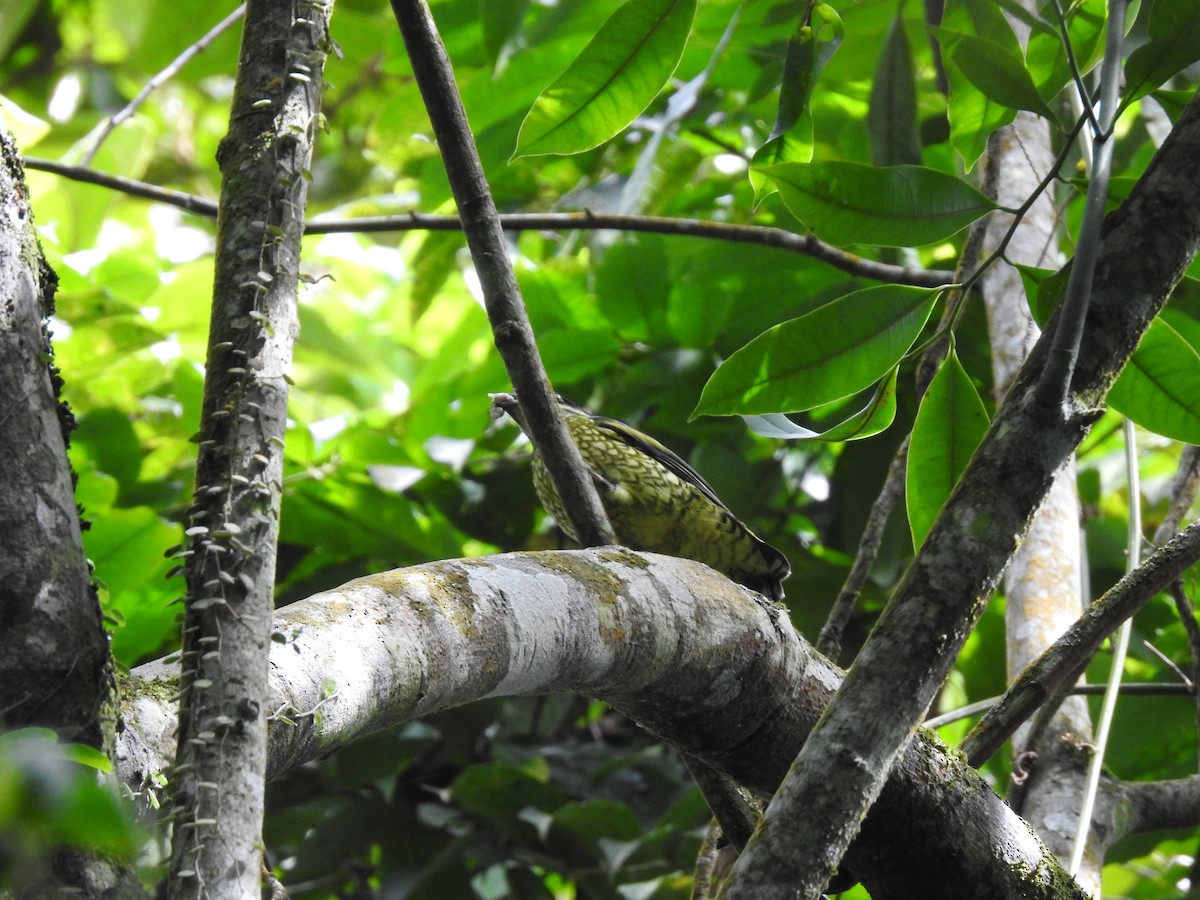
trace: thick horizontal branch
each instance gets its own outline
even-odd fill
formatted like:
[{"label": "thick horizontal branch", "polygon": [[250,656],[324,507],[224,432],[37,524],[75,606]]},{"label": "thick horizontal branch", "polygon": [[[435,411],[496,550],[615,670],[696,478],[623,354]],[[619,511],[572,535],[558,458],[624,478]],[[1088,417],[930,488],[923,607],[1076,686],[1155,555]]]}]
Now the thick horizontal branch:
[{"label": "thick horizontal branch", "polygon": [[[704,238],[769,247],[809,256],[855,276],[886,282],[925,287],[939,287],[952,282],[953,271],[901,266],[868,260],[823,242],[813,236],[794,233],[781,228],[666,217],[606,214],[585,211],[569,213],[524,213],[499,215],[503,229],[512,232],[531,230],[564,231],[617,230]],[[216,218],[216,203],[198,196],[83,167],[35,157],[24,158],[26,168],[53,173],[72,180],[106,187],[134,196],[168,204],[211,218]],[[407,231],[462,231],[459,216],[412,214],[343,218],[319,218],[306,223],[305,234],[402,232]]]},{"label": "thick horizontal branch", "polygon": [[1125,814],[1122,818],[1127,834],[1176,828],[1194,828],[1200,825],[1200,774],[1174,780],[1151,782],[1130,782],[1122,784],[1119,791]]},{"label": "thick horizontal branch", "polygon": [[[611,547],[585,551],[533,553],[440,562],[367,577],[284,608],[277,614],[271,660],[269,772],[274,775],[323,756],[357,737],[485,697],[572,692],[607,700],[673,745],[763,795],[772,793],[843,676],[794,632],[785,611],[695,562]],[[1043,897],[1060,868],[1023,823],[976,774],[934,741],[918,734],[909,747],[847,859],[851,869],[876,895],[951,898]],[[146,777],[167,767],[173,747],[175,667],[159,662],[137,668],[125,688],[117,770],[125,783],[140,791]]]}]

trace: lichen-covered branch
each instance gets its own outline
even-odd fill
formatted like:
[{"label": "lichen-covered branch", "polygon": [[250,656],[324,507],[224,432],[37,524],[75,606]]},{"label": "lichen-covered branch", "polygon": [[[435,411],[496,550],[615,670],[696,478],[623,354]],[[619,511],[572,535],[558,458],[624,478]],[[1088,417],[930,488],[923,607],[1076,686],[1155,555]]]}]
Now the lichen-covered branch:
[{"label": "lichen-covered branch", "polygon": [[[568,691],[607,700],[671,744],[763,795],[773,792],[843,675],[795,633],[784,610],[696,562],[612,548],[583,551],[530,553],[438,562],[363,578],[279,610],[271,654],[269,774],[274,775],[327,754],[359,736],[486,697]],[[1061,868],[983,780],[933,739],[915,738],[849,858],[850,867],[877,896],[1005,898],[1058,896],[1050,889],[1067,883]],[[147,773],[165,766],[174,743],[169,739],[175,667],[157,663],[139,667],[127,687],[119,769],[125,782],[138,789]]]}]

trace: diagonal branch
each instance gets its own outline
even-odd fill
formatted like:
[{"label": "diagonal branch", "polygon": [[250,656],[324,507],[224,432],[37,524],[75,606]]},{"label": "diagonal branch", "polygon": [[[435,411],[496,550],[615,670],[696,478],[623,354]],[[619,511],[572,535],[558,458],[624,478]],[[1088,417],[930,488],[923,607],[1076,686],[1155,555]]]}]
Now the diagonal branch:
[{"label": "diagonal branch", "polygon": [[563,422],[538,350],[509,256],[499,219],[454,79],[452,67],[425,0],[392,0],[392,4],[439,147],[481,287],[494,338],[530,429],[530,437],[541,454],[581,544],[591,546],[616,543],[607,516],[582,459]]},{"label": "diagonal branch", "polygon": [[1087,609],[1077,622],[1023,671],[998,704],[988,711],[961,743],[960,748],[972,766],[981,766],[1037,708],[1048,702],[1056,702],[1069,694],[1073,685],[1106,638],[1156,594],[1166,589],[1188,568],[1200,559],[1200,523],[1194,523],[1154,553],[1140,566],[1125,576]]},{"label": "diagonal branch", "polygon": [[[845,681],[834,704],[797,757],[790,774],[736,868],[729,897],[817,896],[856,832],[864,814],[876,798],[912,730],[921,719],[985,605],[1055,475],[1103,408],[1104,396],[1200,246],[1200,170],[1193,163],[1200,150],[1200,100],[1193,98],[1130,196],[1105,222],[1086,326],[1066,407],[1041,403],[1037,388],[1049,354],[1045,336],[1036,344],[974,456]],[[795,854],[797,844],[812,851]]]}]

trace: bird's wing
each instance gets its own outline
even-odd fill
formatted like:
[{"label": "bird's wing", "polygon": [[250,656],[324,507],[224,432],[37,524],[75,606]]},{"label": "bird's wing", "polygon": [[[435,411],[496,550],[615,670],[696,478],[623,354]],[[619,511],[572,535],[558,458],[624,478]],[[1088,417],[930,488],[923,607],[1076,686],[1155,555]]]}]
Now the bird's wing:
[{"label": "bird's wing", "polygon": [[620,440],[654,459],[682,480],[695,486],[712,502],[723,509],[728,509],[705,479],[692,467],[674,452],[654,439],[617,420],[602,416],[590,416],[597,426],[604,429]]}]

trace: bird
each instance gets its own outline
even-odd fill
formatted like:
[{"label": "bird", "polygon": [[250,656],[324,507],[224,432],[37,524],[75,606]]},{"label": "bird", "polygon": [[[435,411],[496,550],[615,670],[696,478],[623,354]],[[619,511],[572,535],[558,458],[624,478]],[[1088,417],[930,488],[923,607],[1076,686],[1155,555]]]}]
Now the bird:
[{"label": "bird", "polygon": [[[782,582],[791,574],[790,562],[782,552],[758,537],[727,508],[701,474],[663,444],[621,421],[596,414],[556,395],[562,418],[591,475],[618,542],[630,548],[692,559],[706,564],[744,586],[779,602],[784,596]],[[532,464],[534,489],[540,501],[571,540],[579,542],[540,454],[535,449]],[[529,429],[519,401],[514,393],[491,393],[493,417],[498,419],[507,412],[528,435]]]}]

